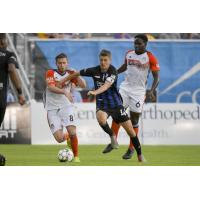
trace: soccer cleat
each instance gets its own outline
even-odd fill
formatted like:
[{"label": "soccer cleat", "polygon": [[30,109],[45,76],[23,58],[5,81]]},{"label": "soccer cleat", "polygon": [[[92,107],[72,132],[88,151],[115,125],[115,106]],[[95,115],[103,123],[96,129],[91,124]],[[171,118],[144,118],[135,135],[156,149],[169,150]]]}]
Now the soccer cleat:
[{"label": "soccer cleat", "polygon": [[141,162],[147,162],[147,161],[143,155],[141,154],[142,155],[138,155],[138,161]]},{"label": "soccer cleat", "polygon": [[104,149],[102,153],[105,153],[103,154],[111,152],[113,149],[112,145],[110,144],[108,144],[105,149]]},{"label": "soccer cleat", "polygon": [[74,157],[73,162],[78,163],[80,162],[80,158],[78,157]]},{"label": "soccer cleat", "polygon": [[134,153],[134,149],[132,149],[128,148],[128,149],[124,155],[121,157],[126,160],[131,159]]},{"label": "soccer cleat", "polygon": [[111,145],[113,149],[118,149],[119,147],[119,145],[117,141],[116,136],[111,136]]},{"label": "soccer cleat", "polygon": [[107,145],[105,149],[104,149],[102,153],[105,153],[103,154],[111,152],[113,149],[118,149],[119,147],[119,145],[117,141],[115,136],[111,136],[111,143]]},{"label": "soccer cleat", "polygon": [[2,155],[0,153],[0,166],[4,166],[6,162],[6,158]]}]

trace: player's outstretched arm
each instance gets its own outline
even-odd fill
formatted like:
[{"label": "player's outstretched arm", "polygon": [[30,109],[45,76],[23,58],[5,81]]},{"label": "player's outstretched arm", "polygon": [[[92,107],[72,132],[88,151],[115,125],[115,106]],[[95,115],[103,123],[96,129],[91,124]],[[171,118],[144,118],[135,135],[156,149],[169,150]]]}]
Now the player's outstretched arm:
[{"label": "player's outstretched arm", "polygon": [[62,87],[64,86],[65,82],[66,82],[73,79],[78,77],[79,75],[80,77],[80,72],[73,72],[75,73],[71,74],[57,83],[56,86],[63,88]]},{"label": "player's outstretched arm", "polygon": [[61,88],[56,87],[58,86],[49,85],[47,86],[50,91],[57,94],[65,94],[65,90]]},{"label": "player's outstretched arm", "polygon": [[25,103],[25,98],[22,93],[22,88],[21,83],[18,72],[16,68],[15,64],[11,63],[8,66],[8,70],[10,78],[13,84],[17,91],[18,95],[18,101],[20,105],[26,104]]},{"label": "player's outstretched arm", "polygon": [[121,67],[118,68],[117,71],[118,74],[122,73],[127,70],[127,64],[125,62],[122,66],[121,64]]},{"label": "player's outstretched arm", "polygon": [[88,92],[88,97],[90,95],[94,95],[95,96],[104,92],[110,88],[112,84],[112,82],[110,82],[106,81],[104,85],[103,85],[99,88],[97,90],[91,91]]}]

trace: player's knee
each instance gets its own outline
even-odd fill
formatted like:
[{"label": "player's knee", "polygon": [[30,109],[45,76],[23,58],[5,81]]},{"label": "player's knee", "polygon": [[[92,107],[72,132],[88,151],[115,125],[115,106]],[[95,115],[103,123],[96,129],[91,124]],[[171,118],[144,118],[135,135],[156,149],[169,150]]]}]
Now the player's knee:
[{"label": "player's knee", "polygon": [[138,113],[131,113],[131,117],[130,118],[133,126],[134,126],[138,125],[140,114]]},{"label": "player's knee", "polygon": [[55,140],[59,143],[63,143],[61,142],[65,141],[63,133],[59,132],[55,132],[54,135]]},{"label": "player's knee", "polygon": [[132,124],[134,127],[138,125],[138,121],[140,120],[137,119],[131,119]]},{"label": "player's knee", "polygon": [[107,120],[103,117],[97,117],[97,119],[100,126],[101,124],[101,126],[106,124]]},{"label": "player's knee", "polygon": [[107,114],[103,113],[100,111],[98,111],[96,115],[98,123],[100,124],[98,125],[102,125],[106,124],[107,120]]},{"label": "player's knee", "polygon": [[76,126],[72,125],[67,127],[66,127],[68,132],[70,136],[72,136],[76,135]]},{"label": "player's knee", "polygon": [[74,131],[70,132],[69,131],[69,136],[72,137],[76,136],[76,132]]},{"label": "player's knee", "polygon": [[98,120],[99,125],[102,126],[106,125],[106,121],[104,120]]}]

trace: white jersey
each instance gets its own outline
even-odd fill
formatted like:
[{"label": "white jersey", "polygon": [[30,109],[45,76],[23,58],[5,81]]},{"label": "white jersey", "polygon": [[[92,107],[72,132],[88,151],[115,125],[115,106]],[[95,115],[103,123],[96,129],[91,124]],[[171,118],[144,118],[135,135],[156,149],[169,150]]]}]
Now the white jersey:
[{"label": "white jersey", "polygon": [[[64,107],[72,105],[72,104],[67,97],[63,94],[57,94],[50,91],[47,86],[45,93],[44,94],[44,101],[45,109],[48,110],[60,109]],[[61,80],[66,77],[70,74],[74,72],[70,70],[65,70],[67,71],[63,74],[60,74],[58,71],[54,70],[48,70],[46,74],[46,79],[47,85],[55,85],[55,83]],[[69,81],[67,83],[66,81],[64,88],[67,92],[71,92],[72,87],[72,83],[74,82],[76,84],[74,81]]]},{"label": "white jersey", "polygon": [[153,71],[157,71],[160,69],[157,60],[154,55],[150,52],[146,52],[142,54],[138,55],[136,54],[134,50],[129,50],[131,51],[128,51],[125,57],[125,64],[127,65],[127,69],[125,73],[125,79],[121,84],[119,88],[128,92],[133,91],[134,94],[140,96],[145,95],[146,91],[146,86],[148,75],[150,70]]}]

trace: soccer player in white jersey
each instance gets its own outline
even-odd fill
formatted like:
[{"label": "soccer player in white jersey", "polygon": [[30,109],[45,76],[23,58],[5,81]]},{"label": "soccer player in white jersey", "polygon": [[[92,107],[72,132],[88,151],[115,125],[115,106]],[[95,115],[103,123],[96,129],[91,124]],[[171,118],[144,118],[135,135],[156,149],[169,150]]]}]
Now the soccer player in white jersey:
[{"label": "soccer player in white jersey", "polygon": [[[68,59],[66,54],[62,53],[55,57],[57,69],[55,70],[48,70],[46,73],[46,81],[47,87],[44,96],[44,104],[47,111],[47,117],[49,126],[54,137],[58,143],[65,142],[68,138],[68,134],[69,132],[69,136],[71,143],[71,147],[74,154],[74,162],[80,162],[78,155],[78,140],[76,132],[76,126],[74,114],[73,97],[71,94],[71,89],[73,88],[73,84],[82,88],[86,88],[86,84],[85,80],[80,77],[67,82],[60,89],[57,85],[58,82],[70,74],[74,73],[74,70],[69,69],[68,64]],[[67,132],[65,135],[63,132],[63,127],[67,128]]]},{"label": "soccer player in white jersey", "polygon": [[[148,37],[144,34],[139,34],[135,36],[134,45],[134,50],[131,50],[126,53],[125,60],[124,64],[117,70],[119,74],[120,73],[125,72],[125,80],[121,83],[120,88],[120,94],[122,95],[124,107],[129,107],[131,121],[136,134],[138,134],[139,123],[139,119],[141,115],[146,95],[150,95],[147,97],[153,102],[155,102],[155,92],[157,87],[159,83],[159,72],[160,68],[157,60],[155,56],[150,52],[146,50],[147,42],[148,44]],[[146,85],[148,77],[150,70],[153,76],[153,82],[150,90],[148,94],[146,94]],[[129,159],[133,156],[134,148],[131,142],[127,151],[122,158],[125,159]],[[120,126],[117,123],[113,121],[112,124],[112,129],[117,137]],[[107,152],[108,154],[112,149],[111,147]]]}]

